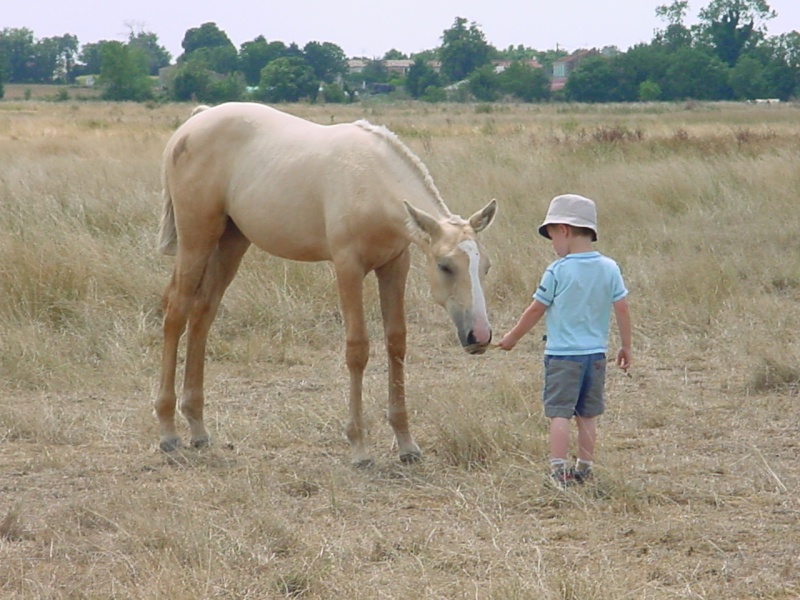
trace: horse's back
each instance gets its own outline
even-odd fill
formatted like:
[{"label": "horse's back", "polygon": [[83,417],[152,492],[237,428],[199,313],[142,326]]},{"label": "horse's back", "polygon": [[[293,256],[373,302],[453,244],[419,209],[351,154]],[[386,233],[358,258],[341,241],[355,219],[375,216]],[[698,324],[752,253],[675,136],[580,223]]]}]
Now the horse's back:
[{"label": "horse's back", "polygon": [[[353,228],[373,238],[404,231],[404,215],[401,203],[385,206],[386,188],[387,155],[385,139],[355,124],[319,125],[263,105],[248,103],[228,103],[196,113],[174,133],[165,151],[165,171],[170,193],[178,211],[185,205],[192,205],[191,212],[206,210],[211,214],[219,211],[230,217],[248,239],[268,253],[299,260],[327,260],[332,258],[331,242],[338,244],[351,237]],[[391,214],[391,229],[383,228],[387,211]],[[349,224],[344,227],[342,215],[348,215]]]}]

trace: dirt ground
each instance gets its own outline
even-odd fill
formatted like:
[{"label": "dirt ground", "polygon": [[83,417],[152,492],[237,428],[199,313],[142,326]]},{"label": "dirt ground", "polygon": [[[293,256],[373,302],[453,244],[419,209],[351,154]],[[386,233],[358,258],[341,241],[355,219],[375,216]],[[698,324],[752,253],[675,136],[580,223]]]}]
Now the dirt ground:
[{"label": "dirt ground", "polygon": [[210,365],[208,415],[215,442],[211,448],[166,455],[156,450],[156,429],[146,389],[122,399],[91,388],[80,394],[2,397],[4,434],[0,448],[0,497],[6,512],[0,524],[0,590],[5,598],[295,597],[330,598],[796,598],[800,593],[798,537],[798,407],[794,393],[748,395],[724,377],[723,367],[685,358],[665,362],[646,357],[629,378],[611,372],[608,389],[610,410],[601,422],[597,482],[561,492],[545,482],[545,427],[538,404],[539,364],[535,343],[509,354],[497,351],[480,358],[463,356],[441,331],[413,337],[408,369],[412,425],[426,458],[418,465],[400,466],[391,448],[389,430],[382,416],[385,367],[375,349],[366,387],[376,466],[361,471],[350,467],[343,431],[346,376],[336,350],[296,351],[297,361],[244,368],[222,363]]}]

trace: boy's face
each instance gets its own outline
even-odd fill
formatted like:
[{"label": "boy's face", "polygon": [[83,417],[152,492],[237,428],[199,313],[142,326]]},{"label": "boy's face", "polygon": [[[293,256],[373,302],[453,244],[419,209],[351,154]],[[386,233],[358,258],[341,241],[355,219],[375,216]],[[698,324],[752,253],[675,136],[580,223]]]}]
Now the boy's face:
[{"label": "boy's face", "polygon": [[547,232],[552,242],[554,250],[558,256],[562,258],[569,253],[569,227],[563,224],[551,224],[547,226]]}]

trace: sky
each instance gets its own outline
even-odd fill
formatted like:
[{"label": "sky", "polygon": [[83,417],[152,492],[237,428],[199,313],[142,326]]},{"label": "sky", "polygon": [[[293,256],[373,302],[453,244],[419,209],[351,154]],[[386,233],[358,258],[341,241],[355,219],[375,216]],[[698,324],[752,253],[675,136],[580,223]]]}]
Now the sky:
[{"label": "sky", "polygon": [[[578,49],[616,46],[623,51],[638,43],[651,41],[655,30],[664,28],[666,24],[655,16],[656,6],[670,4],[672,0],[411,0],[387,3],[380,0],[223,0],[194,0],[179,3],[163,0],[0,0],[0,28],[29,28],[37,39],[68,34],[77,35],[80,45],[106,40],[126,40],[131,30],[153,32],[175,60],[182,52],[181,43],[187,30],[212,21],[226,33],[236,47],[261,35],[269,41],[293,42],[302,47],[310,41],[335,43],[350,57],[380,58],[391,48],[409,54],[439,47],[443,31],[452,27],[458,16],[479,27],[487,42],[499,49],[520,45],[540,50],[560,48],[571,52]],[[779,17],[766,23],[769,36],[800,30],[800,0],[767,0]],[[690,0],[686,25],[696,24],[696,13],[711,0]]]}]

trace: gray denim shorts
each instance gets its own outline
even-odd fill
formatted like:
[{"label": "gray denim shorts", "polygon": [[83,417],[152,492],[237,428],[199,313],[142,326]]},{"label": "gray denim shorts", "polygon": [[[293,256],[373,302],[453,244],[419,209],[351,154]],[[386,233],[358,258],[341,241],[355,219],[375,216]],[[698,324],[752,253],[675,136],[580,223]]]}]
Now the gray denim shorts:
[{"label": "gray denim shorts", "polygon": [[545,355],[544,359],[545,377],[543,398],[545,417],[555,417],[570,418],[575,415],[589,418],[598,416],[605,411],[604,391],[606,368],[606,355],[600,354],[561,356]]}]

